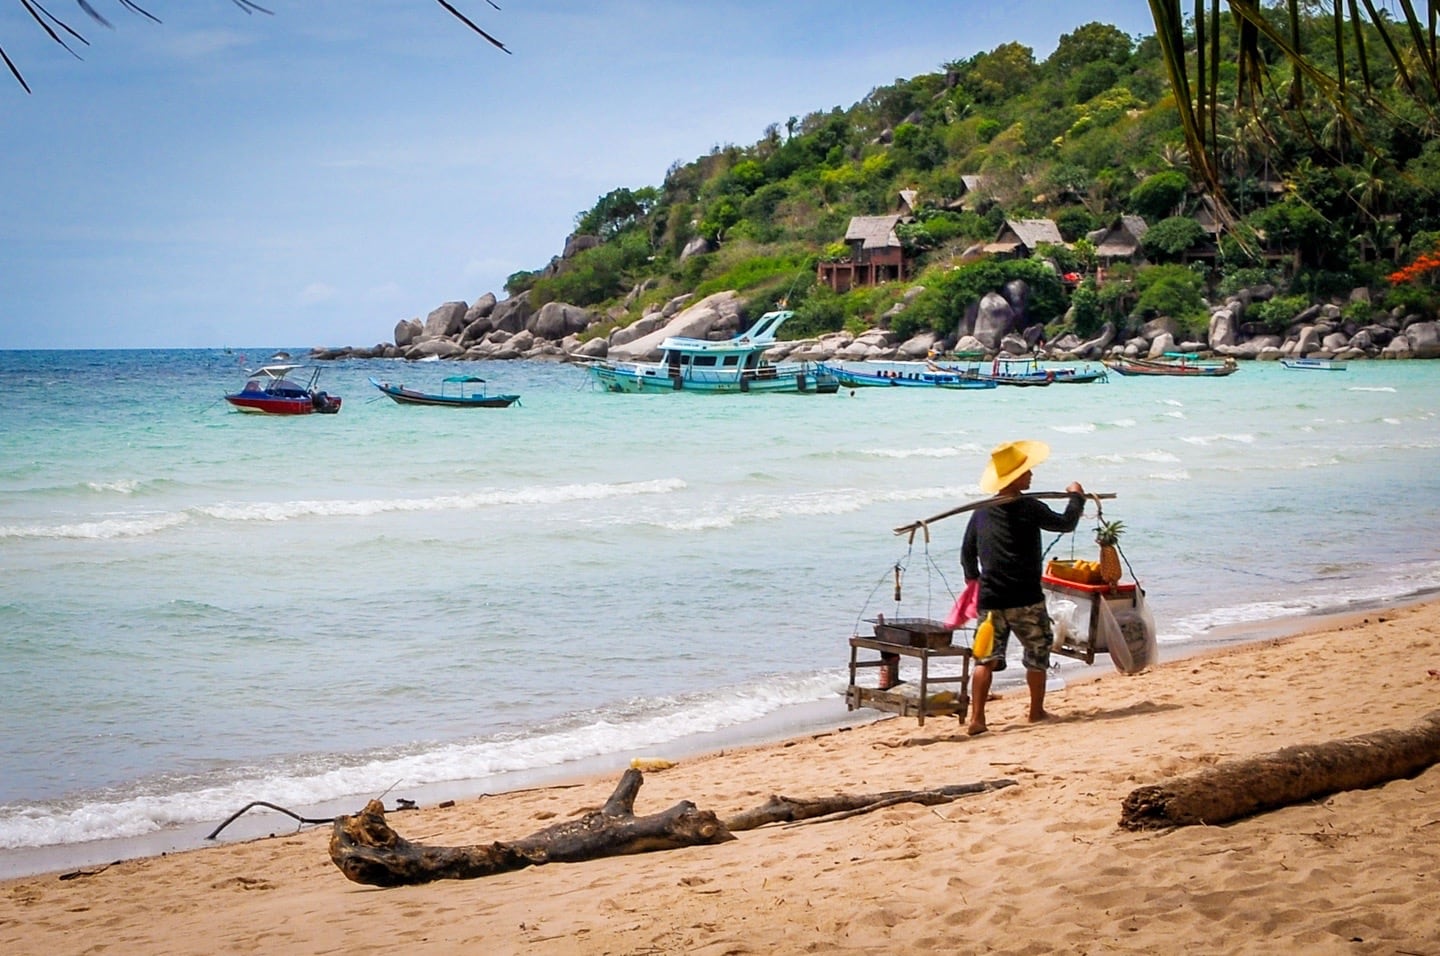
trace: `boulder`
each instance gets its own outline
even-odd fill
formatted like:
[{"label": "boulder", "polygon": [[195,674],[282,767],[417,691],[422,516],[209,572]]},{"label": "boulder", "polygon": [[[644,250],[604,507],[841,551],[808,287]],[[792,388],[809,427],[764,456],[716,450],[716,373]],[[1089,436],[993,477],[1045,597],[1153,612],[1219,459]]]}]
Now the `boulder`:
[{"label": "boulder", "polygon": [[896,351],[897,357],[906,360],[917,360],[926,358],[934,351],[939,351],[939,337],[936,333],[927,331],[916,335],[898,346]]},{"label": "boulder", "polygon": [[1313,326],[1307,326],[1301,329],[1294,352],[1298,355],[1304,357],[1320,349],[1320,332]]},{"label": "boulder", "polygon": [[420,336],[420,341],[453,337],[464,328],[464,320],[469,307],[464,301],[451,301],[443,304],[430,312]]},{"label": "boulder", "polygon": [[1078,356],[1085,358],[1100,358],[1116,339],[1117,331],[1113,322],[1106,321],[1095,337],[1068,349]]},{"label": "boulder", "polygon": [[975,352],[979,352],[983,353],[989,351],[985,345],[978,339],[972,335],[962,335],[957,339],[953,350],[958,353]]},{"label": "boulder", "polygon": [[1231,308],[1222,308],[1216,310],[1212,313],[1209,325],[1208,341],[1210,348],[1236,345],[1235,324],[1235,315]]},{"label": "boulder", "polygon": [[612,347],[625,345],[653,332],[666,324],[667,320],[661,312],[651,312],[627,326],[613,330],[608,339],[608,345]]},{"label": "boulder", "polygon": [[682,262],[694,256],[705,254],[711,251],[710,243],[705,237],[695,237],[688,241],[683,248],[679,256],[679,261]]},{"label": "boulder", "polygon": [[986,352],[999,351],[1000,343],[1004,336],[1014,330],[1018,317],[1014,308],[1007,299],[993,292],[984,295],[979,302],[972,334]]},{"label": "boulder", "polygon": [[497,303],[497,298],[493,293],[487,292],[470,305],[463,320],[467,326],[482,318],[488,317],[493,311]]},{"label": "boulder", "polygon": [[1341,332],[1337,331],[1323,337],[1321,341],[1321,348],[1325,351],[1336,353],[1348,347],[1351,341],[1350,337]]},{"label": "boulder", "polygon": [[577,306],[556,302],[548,302],[533,316],[526,326],[537,338],[556,341],[563,339],[565,336],[583,331],[590,325],[591,317],[589,312]]},{"label": "boulder", "polygon": [[610,342],[610,357],[621,360],[659,359],[661,344],[665,338],[676,336],[704,338],[718,325],[728,320],[736,323],[744,304],[736,292],[727,290],[713,294],[682,310],[660,328],[621,345]]},{"label": "boulder", "polygon": [[1405,329],[1403,337],[1408,340],[1414,357],[1418,358],[1427,359],[1440,357],[1440,325],[1433,321],[1427,321],[1411,324]]},{"label": "boulder", "polygon": [[1176,350],[1174,336],[1168,331],[1161,331],[1151,340],[1145,355],[1149,358],[1154,359],[1163,357],[1164,353]]},{"label": "boulder", "polygon": [[459,344],[466,346],[483,340],[487,334],[493,330],[493,323],[488,315],[478,317],[463,328],[457,338]]},{"label": "boulder", "polygon": [[1017,279],[1004,283],[1000,293],[1022,323],[1028,315],[1028,306],[1029,290],[1028,283]]},{"label": "boulder", "polygon": [[394,330],[394,343],[397,347],[404,348],[410,346],[420,335],[423,329],[421,321],[417,318],[411,318],[397,323]]},{"label": "boulder", "polygon": [[667,301],[660,310],[660,314],[667,320],[677,314],[690,304],[694,298],[693,293],[686,293],[675,297]]},{"label": "boulder", "polygon": [[1183,333],[1178,320],[1170,316],[1160,316],[1143,323],[1137,334],[1145,343],[1153,343],[1161,335],[1169,336],[1171,343],[1167,350],[1173,350],[1175,340]]},{"label": "boulder", "polygon": [[1011,332],[1000,340],[999,352],[1017,357],[1029,354],[1032,350],[1032,345],[1024,335]]},{"label": "boulder", "polygon": [[603,243],[597,235],[576,234],[568,237],[561,255],[562,260],[570,259],[582,252],[599,246]]},{"label": "boulder", "polygon": [[498,303],[488,318],[493,329],[503,330],[513,334],[521,331],[527,327],[530,318],[535,312],[530,303],[530,294],[528,290],[519,295],[509,298]]},{"label": "boulder", "polygon": [[1409,339],[1404,335],[1398,335],[1384,347],[1381,354],[1383,358],[1408,359],[1413,357]]},{"label": "boulder", "polygon": [[464,353],[465,349],[449,339],[437,338],[423,340],[411,346],[405,353],[405,359],[414,361],[431,357],[446,358],[454,358]]},{"label": "boulder", "polygon": [[607,357],[609,345],[605,338],[598,336],[570,350],[571,354],[588,358],[600,359]]},{"label": "boulder", "polygon": [[872,343],[858,339],[837,353],[836,357],[846,361],[882,360],[888,353],[886,349]]}]

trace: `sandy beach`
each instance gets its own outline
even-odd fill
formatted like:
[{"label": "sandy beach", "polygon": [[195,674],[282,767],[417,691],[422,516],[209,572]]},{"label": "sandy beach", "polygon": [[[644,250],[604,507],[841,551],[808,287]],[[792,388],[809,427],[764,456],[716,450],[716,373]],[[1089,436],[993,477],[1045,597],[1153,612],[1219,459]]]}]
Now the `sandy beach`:
[{"label": "sandy beach", "polygon": [[[576,953],[661,954],[955,952],[1440,954],[1440,911],[1432,904],[1440,859],[1440,767],[1374,788],[1340,793],[1227,824],[1135,833],[1118,827],[1122,800],[1131,790],[1235,758],[1413,724],[1440,706],[1440,602],[1335,617],[1304,633],[1173,661],[1136,676],[1112,674],[1051,694],[1052,721],[1026,724],[1024,694],[1011,692],[990,704],[991,734],[968,738],[954,719],[900,719],[688,759],[645,777],[635,812],[653,814],[684,798],[724,816],[763,804],[770,794],[810,797],[1010,779],[1017,785],[933,807],[905,804],[839,820],[748,830],[731,843],[568,864],[553,864],[487,878],[384,890],[352,884],[329,862],[329,827],[287,828],[270,838],[0,883],[0,950],[9,954],[132,953]],[[603,804],[625,768],[594,779],[388,815],[394,828],[411,841],[455,846],[516,838]]]}]

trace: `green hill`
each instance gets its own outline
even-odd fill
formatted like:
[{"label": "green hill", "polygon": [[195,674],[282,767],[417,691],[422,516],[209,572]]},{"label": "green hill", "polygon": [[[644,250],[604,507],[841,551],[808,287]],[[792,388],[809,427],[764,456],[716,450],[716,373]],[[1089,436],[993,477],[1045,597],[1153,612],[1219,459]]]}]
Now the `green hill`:
[{"label": "green hill", "polygon": [[[576,235],[594,237],[595,244],[548,269],[511,275],[505,289],[512,296],[528,290],[535,305],[554,300],[589,307],[625,325],[653,305],[682,294],[737,289],[758,313],[782,300],[799,313],[785,331],[790,337],[889,324],[900,334],[951,329],[968,302],[1013,277],[1031,280],[1031,317],[1085,334],[1109,319],[1124,323],[1166,313],[1197,329],[1207,319],[1203,297],[1261,283],[1276,285],[1287,305],[1273,309],[1276,324],[1294,301],[1341,297],[1359,285],[1378,290],[1374,306],[1434,310],[1430,287],[1390,286],[1384,278],[1440,239],[1440,144],[1402,96],[1365,115],[1363,128],[1339,128],[1323,102],[1218,111],[1224,219],[1233,219],[1220,235],[1208,230],[1209,197],[1194,185],[1161,50],[1153,37],[1133,39],[1110,25],[1091,23],[1061,37],[1053,54],[1037,62],[1030,48],[1011,42],[922,75],[876,88],[858,104],[774,123],[750,146],[729,145],[670,169],[659,186],[614,189],[576,217]],[[836,291],[818,279],[822,263],[844,263],[853,250],[843,242],[853,218],[904,214],[895,229],[906,263],[903,277]],[[1064,243],[1041,243],[1029,259],[978,255],[1011,221],[1053,220]],[[1134,257],[1104,261],[1092,237],[1123,216],[1142,217],[1146,230]],[[1285,60],[1276,56],[1270,85],[1286,89]],[[1301,23],[1312,33],[1328,29],[1326,18]],[[902,298],[907,308],[884,319]]]}]

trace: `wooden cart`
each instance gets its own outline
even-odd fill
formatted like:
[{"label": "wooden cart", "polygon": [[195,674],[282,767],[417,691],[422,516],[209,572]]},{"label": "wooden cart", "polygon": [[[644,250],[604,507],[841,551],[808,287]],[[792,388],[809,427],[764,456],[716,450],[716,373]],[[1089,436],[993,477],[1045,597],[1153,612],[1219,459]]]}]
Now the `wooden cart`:
[{"label": "wooden cart", "polygon": [[[848,710],[867,707],[904,716],[915,716],[922,727],[927,716],[955,716],[964,721],[968,710],[971,652],[969,646],[950,646],[952,632],[939,623],[912,619],[918,625],[909,627],[900,619],[885,623],[882,618],[877,624],[875,637],[854,636],[850,637],[849,684],[845,693]],[[856,679],[861,670],[880,669],[897,675],[901,658],[919,662],[919,682],[876,687],[861,686]],[[960,673],[935,674],[931,669],[932,661],[960,660]],[[937,701],[936,688],[955,685],[954,693]]]}]

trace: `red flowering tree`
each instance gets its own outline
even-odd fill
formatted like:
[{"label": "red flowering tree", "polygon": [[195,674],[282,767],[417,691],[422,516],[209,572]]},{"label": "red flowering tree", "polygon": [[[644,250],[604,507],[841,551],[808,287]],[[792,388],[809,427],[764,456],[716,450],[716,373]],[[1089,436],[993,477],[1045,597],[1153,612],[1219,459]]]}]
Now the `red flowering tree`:
[{"label": "red flowering tree", "polygon": [[1392,285],[1401,285],[1420,278],[1429,274],[1440,268],[1440,247],[1422,254],[1408,265],[1390,274],[1388,278]]}]

